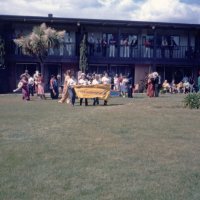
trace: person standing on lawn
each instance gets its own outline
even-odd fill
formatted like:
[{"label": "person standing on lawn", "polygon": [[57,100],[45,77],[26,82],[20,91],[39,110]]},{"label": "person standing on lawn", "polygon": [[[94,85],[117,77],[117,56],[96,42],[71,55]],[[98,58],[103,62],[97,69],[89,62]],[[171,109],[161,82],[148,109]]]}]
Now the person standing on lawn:
[{"label": "person standing on lawn", "polygon": [[[84,85],[88,85],[88,79],[87,81],[85,73],[81,73],[80,79],[78,80],[78,84],[81,85],[86,86]],[[88,106],[88,100],[89,99],[85,98],[85,106]],[[82,105],[83,99],[84,98],[80,98],[80,107]]]},{"label": "person standing on lawn", "polygon": [[[102,78],[102,80],[101,80],[103,84],[111,84],[111,80],[107,73],[105,73],[105,74]],[[104,100],[104,105],[107,105],[107,100]]]},{"label": "person standing on lawn", "polygon": [[58,99],[59,93],[58,87],[58,83],[55,77],[55,75],[51,75],[50,84],[50,94],[52,99]]},{"label": "person standing on lawn", "polygon": [[70,99],[70,103],[73,107],[75,103],[76,94],[74,88],[74,87],[77,83],[76,79],[74,77],[71,72],[71,71],[67,74],[69,75],[69,79],[67,81],[67,88],[66,86]]},{"label": "person standing on lawn", "polygon": [[47,100],[46,99],[44,89],[44,79],[41,73],[39,73],[38,76],[38,95],[40,98],[41,99]]},{"label": "person standing on lawn", "polygon": [[153,85],[154,79],[152,74],[149,74],[147,82],[147,96],[152,97],[154,97],[154,91],[155,93],[154,87],[154,83]]},{"label": "person standing on lawn", "polygon": [[[99,79],[99,75],[97,74],[95,74],[95,78],[93,79],[92,84],[93,85],[101,84],[101,81]],[[93,102],[94,107],[96,104],[99,105],[99,98],[95,97],[97,98],[92,99],[95,100]]]},{"label": "person standing on lawn", "polygon": [[64,84],[62,94],[62,98],[57,102],[61,103],[65,103],[66,101],[67,99],[68,101],[67,102],[70,103],[70,101],[68,97],[69,97],[67,85],[68,79],[69,79],[71,74],[71,70],[67,70],[64,74]]},{"label": "person standing on lawn", "polygon": [[34,79],[31,75],[28,80],[28,81],[29,95],[30,93],[33,97],[34,95],[34,88],[35,82],[34,84]]}]

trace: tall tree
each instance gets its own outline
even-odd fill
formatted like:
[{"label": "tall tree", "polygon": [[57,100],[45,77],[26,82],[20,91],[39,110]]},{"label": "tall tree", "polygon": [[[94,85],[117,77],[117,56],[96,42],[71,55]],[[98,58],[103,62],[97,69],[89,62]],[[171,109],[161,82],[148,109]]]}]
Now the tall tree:
[{"label": "tall tree", "polygon": [[53,48],[59,45],[59,41],[64,38],[65,31],[57,31],[54,29],[50,27],[47,27],[45,23],[43,23],[39,26],[35,26],[30,34],[27,35],[23,37],[16,39],[14,39],[15,44],[22,49],[22,53],[25,55],[34,56],[37,58],[40,65],[42,74],[44,74],[44,62],[47,56],[48,56],[48,52],[50,48]]},{"label": "tall tree", "polygon": [[86,35],[84,35],[80,45],[80,56],[79,63],[79,67],[82,72],[84,72],[88,69],[88,65],[87,52],[86,37]]}]

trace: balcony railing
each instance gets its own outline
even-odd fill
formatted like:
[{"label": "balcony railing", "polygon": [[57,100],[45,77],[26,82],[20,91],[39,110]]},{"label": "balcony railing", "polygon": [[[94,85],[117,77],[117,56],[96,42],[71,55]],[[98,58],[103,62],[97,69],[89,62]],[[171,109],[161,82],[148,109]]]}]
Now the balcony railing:
[{"label": "balcony railing", "polygon": [[155,57],[157,59],[189,59],[197,57],[197,53],[195,53],[192,49],[194,48],[188,48],[188,46],[169,46],[163,47],[159,46],[155,46],[155,54],[154,51],[154,47],[152,46],[146,47],[143,45],[138,45],[134,47],[121,45],[120,47],[114,46],[100,49],[99,47],[98,52],[95,48],[91,50],[89,46],[88,49],[89,57],[98,57],[113,58],[134,59],[143,59],[141,58],[151,59]]},{"label": "balcony railing", "polygon": [[[135,59],[168,59],[190,59],[197,58],[199,54],[198,53],[193,51],[194,48],[190,48],[187,46],[168,46],[164,47],[160,46],[155,46],[155,52],[153,46],[147,47],[143,45],[138,45],[134,47],[130,46],[126,46],[122,45],[124,46],[107,46],[106,48],[100,47],[98,49],[93,47],[88,46],[88,57],[91,58],[103,58],[114,59],[112,58],[118,59],[118,58],[126,60]],[[75,43],[63,43],[65,44],[59,46],[58,48],[50,49],[49,48],[48,55],[49,57],[54,56],[64,58],[70,58],[76,56],[76,47]],[[15,47],[15,55],[22,55],[21,49],[17,47]]]},{"label": "balcony railing", "polygon": [[[75,43],[64,43],[59,46],[60,47],[54,48],[50,48],[48,52],[48,56],[59,56],[64,58],[71,57],[75,56]],[[17,55],[22,55],[21,47],[20,49],[19,47],[15,46],[15,50],[14,54]]]}]

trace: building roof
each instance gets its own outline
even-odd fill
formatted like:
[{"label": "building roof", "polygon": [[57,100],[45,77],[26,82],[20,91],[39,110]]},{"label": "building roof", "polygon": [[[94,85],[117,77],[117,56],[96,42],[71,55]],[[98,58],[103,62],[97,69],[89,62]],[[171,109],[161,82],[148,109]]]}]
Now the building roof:
[{"label": "building roof", "polygon": [[200,29],[200,25],[198,24],[194,24],[176,23],[156,22],[139,21],[121,20],[116,20],[98,19],[94,19],[74,18],[67,18],[55,17],[54,18],[52,14],[48,14],[50,15],[46,17],[38,16],[29,16],[9,15],[0,15],[0,21],[9,22],[38,22],[43,23],[41,22],[58,23],[62,23],[85,25],[90,25],[111,26],[115,26],[136,27],[140,27],[145,28],[143,27],[150,28],[164,28],[185,29]]}]

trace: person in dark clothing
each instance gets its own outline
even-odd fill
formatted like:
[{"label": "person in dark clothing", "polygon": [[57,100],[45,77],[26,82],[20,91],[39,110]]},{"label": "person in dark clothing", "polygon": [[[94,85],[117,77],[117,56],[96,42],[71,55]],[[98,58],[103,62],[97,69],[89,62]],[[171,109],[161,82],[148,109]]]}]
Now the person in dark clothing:
[{"label": "person in dark clothing", "polygon": [[128,77],[128,84],[127,82],[128,89],[127,87],[128,91],[128,98],[133,98],[132,91],[133,93],[133,79],[131,75],[131,74],[128,73],[127,79]]},{"label": "person in dark clothing", "polygon": [[154,83],[155,93],[155,97],[158,97],[159,95],[159,76],[157,76],[154,80],[153,85]]},{"label": "person in dark clothing", "polygon": [[58,84],[57,80],[54,75],[52,75],[50,81],[50,90],[51,98],[54,99],[58,99],[59,93]]}]

